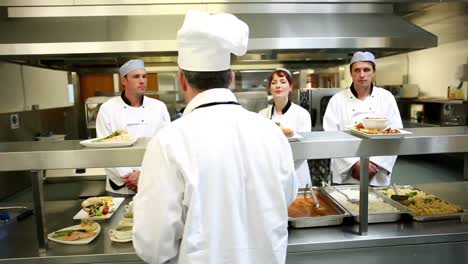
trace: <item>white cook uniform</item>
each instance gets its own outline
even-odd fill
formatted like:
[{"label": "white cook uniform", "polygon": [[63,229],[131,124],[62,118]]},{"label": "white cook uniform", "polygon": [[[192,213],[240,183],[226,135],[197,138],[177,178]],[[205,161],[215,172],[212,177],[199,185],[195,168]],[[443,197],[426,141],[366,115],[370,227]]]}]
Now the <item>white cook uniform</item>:
[{"label": "white cook uniform", "polygon": [[[219,88],[204,91],[193,98],[187,106],[182,117],[163,128],[149,143],[143,160],[138,192],[134,198],[134,215],[133,244],[137,254],[148,263],[214,264],[231,263],[253,264],[264,263],[284,263],[288,241],[288,207],[295,199],[297,187],[295,179],[292,153],[287,140],[279,129],[275,128],[275,124],[254,113],[248,111],[238,105],[225,103],[238,101],[229,89]],[[199,107],[214,102],[225,102],[205,107]]]},{"label": "white cook uniform", "polygon": [[[161,127],[170,122],[170,117],[166,105],[160,101],[149,97],[144,96],[143,103],[141,107],[133,107],[124,102],[121,96],[117,96],[110,99],[100,106],[96,122],[96,131],[97,137],[104,137],[109,135],[117,129],[124,129],[133,137],[139,138],[146,137],[153,137]],[[119,167],[106,169],[107,178],[106,183],[106,190],[110,192],[122,194],[134,194],[134,192],[126,187],[124,187],[118,190],[114,190],[109,183],[111,179],[115,184],[120,186],[124,184],[122,177],[131,172],[136,170],[140,170],[140,167]]]},{"label": "white cook uniform", "polygon": [[[297,132],[311,132],[311,117],[308,111],[298,105],[291,102],[291,105],[287,111],[281,115],[278,115],[274,110],[272,116],[272,105],[260,111],[259,114],[265,117],[270,119],[275,122],[279,122],[283,126],[291,129]],[[301,188],[305,187],[307,185],[312,186],[309,168],[306,160],[295,160],[296,175],[298,182],[298,187]]]},{"label": "white cook uniform", "polygon": [[[330,100],[324,116],[323,125],[325,131],[339,131],[349,129],[360,122],[367,117],[384,117],[388,119],[390,128],[403,128],[402,122],[396,101],[393,95],[385,89],[374,86],[371,94],[363,100],[360,100],[354,96],[350,88],[342,91],[334,95]],[[331,160],[331,168],[333,176],[333,182],[340,184],[356,184],[360,182],[351,176],[351,168],[360,158],[337,158]],[[376,157],[370,157],[370,160],[379,166],[379,172],[370,180],[369,184],[373,186],[388,186],[390,183],[392,169],[396,161],[397,156],[380,156]]]}]

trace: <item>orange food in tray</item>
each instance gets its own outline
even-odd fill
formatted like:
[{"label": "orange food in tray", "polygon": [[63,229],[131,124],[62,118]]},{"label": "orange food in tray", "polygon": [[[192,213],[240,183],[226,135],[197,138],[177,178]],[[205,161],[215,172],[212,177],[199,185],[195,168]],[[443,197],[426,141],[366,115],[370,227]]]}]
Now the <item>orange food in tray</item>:
[{"label": "orange food in tray", "polygon": [[288,211],[288,216],[293,218],[304,217],[315,217],[319,216],[338,215],[339,213],[325,201],[321,197],[320,195],[316,195],[320,205],[320,208],[316,208],[312,197],[297,197],[295,201],[289,206]]},{"label": "orange food in tray", "polygon": [[381,130],[383,129],[374,129],[376,128],[370,129],[366,129],[362,123],[359,123],[359,124],[355,126],[355,129],[361,132],[368,134],[397,134],[401,133],[400,130],[396,129],[388,128]]}]

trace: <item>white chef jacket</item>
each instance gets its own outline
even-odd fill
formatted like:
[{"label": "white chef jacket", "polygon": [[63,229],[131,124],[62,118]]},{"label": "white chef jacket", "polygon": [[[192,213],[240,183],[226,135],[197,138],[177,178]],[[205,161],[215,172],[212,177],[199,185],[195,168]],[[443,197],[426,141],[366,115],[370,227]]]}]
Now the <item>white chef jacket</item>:
[{"label": "white chef jacket", "polygon": [[[279,122],[283,126],[291,129],[297,132],[311,132],[311,117],[308,111],[298,105],[291,102],[290,108],[283,114],[279,116],[274,110],[272,116],[272,105],[260,111],[259,114],[275,122]],[[312,186],[309,168],[306,160],[295,160],[296,175],[298,182],[298,187],[301,188],[305,187],[307,185]]]},{"label": "white chef jacket", "polygon": [[295,179],[292,153],[287,140],[275,124],[237,105],[229,104],[219,104],[206,107],[200,106],[215,102],[237,102],[233,93],[227,89],[208,89],[194,97],[185,109],[183,117],[166,126],[150,141],[143,160],[138,192],[134,198],[134,215],[133,244],[137,254],[147,263],[170,263],[211,264],[234,263],[250,264],[267,263],[284,263],[288,241],[288,222],[287,208],[295,199],[297,187]]},{"label": "white chef jacket", "polygon": [[[170,121],[169,113],[165,104],[158,100],[144,96],[143,103],[141,107],[133,107],[125,103],[120,95],[110,99],[100,106],[96,122],[96,131],[97,137],[102,137],[107,136],[118,129],[124,129],[132,136],[137,138],[154,136],[160,128]],[[134,192],[126,187],[116,190],[111,187],[109,183],[109,179],[119,186],[124,184],[122,177],[131,172],[136,170],[140,170],[140,167],[119,167],[106,169],[107,178],[106,183],[106,190],[110,192],[124,194],[134,194]]]},{"label": "white chef jacket", "polygon": [[[334,95],[330,100],[324,116],[323,125],[325,131],[335,131],[346,130],[357,124],[367,117],[386,117],[389,121],[391,128],[403,128],[402,122],[396,101],[393,95],[385,89],[374,86],[371,94],[363,100],[357,99],[349,88]],[[337,158],[331,160],[331,168],[333,176],[333,182],[341,184],[356,184],[360,182],[352,177],[350,169],[360,158]],[[397,156],[380,156],[376,157],[370,157],[370,160],[379,166],[379,172],[370,180],[369,184],[375,186],[388,186],[390,183],[392,169],[396,161]]]}]

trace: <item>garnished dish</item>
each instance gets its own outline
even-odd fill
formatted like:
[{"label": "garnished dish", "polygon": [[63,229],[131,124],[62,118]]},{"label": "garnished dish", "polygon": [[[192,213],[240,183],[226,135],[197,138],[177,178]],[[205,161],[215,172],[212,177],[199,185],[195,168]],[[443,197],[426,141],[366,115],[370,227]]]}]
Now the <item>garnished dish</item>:
[{"label": "garnished dish", "polygon": [[103,196],[101,197],[93,197],[89,198],[82,202],[81,207],[86,211],[90,217],[95,217],[104,216],[114,211],[114,206],[113,197],[107,196]]},{"label": "garnished dish", "polygon": [[119,147],[123,147],[130,146],[136,142],[137,138],[130,136],[126,130],[125,130],[120,129],[115,131],[106,137],[90,139],[82,141],[79,143],[87,147],[100,148]]},{"label": "garnished dish", "polygon": [[118,129],[109,135],[103,138],[99,138],[92,141],[95,142],[126,142],[134,140],[134,138],[129,135],[127,131],[122,129]]},{"label": "garnished dish", "polygon": [[359,123],[353,128],[361,132],[368,134],[398,134],[402,132],[398,129],[387,128],[383,129],[373,128],[364,128],[366,127],[362,124],[364,123]]},{"label": "garnished dish", "polygon": [[100,225],[93,221],[83,221],[81,224],[61,229],[52,233],[48,234],[48,239],[56,242],[64,244],[77,245],[87,244],[91,242],[95,238],[96,238],[99,233],[101,229]]},{"label": "garnished dish", "polygon": [[[463,213],[464,211],[462,207],[447,202],[433,195],[424,192],[414,188],[406,186],[407,187],[398,187],[398,194],[407,196],[407,199],[402,199],[398,200],[398,202],[410,209],[413,215],[417,217],[420,216],[445,215],[452,214]],[[393,188],[382,188],[377,190],[386,196],[391,197],[396,194]],[[422,217],[421,220],[425,220]]]},{"label": "garnished dish", "polygon": [[76,220],[81,219],[98,220],[102,220],[110,218],[117,209],[122,203],[125,198],[121,197],[101,196],[99,197],[93,197],[89,198],[82,202],[81,207],[83,208],[72,218]]}]

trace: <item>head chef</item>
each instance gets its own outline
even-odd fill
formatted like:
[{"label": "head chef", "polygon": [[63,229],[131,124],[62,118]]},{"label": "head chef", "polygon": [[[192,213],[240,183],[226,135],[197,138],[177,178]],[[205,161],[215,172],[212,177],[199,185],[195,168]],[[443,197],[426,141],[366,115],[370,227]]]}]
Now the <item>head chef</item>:
[{"label": "head chef", "polygon": [[[212,15],[202,12],[191,11],[186,14],[184,24],[177,34],[178,42],[178,62],[179,68],[178,79],[185,97],[187,103],[191,101],[197,94],[208,89],[217,88],[228,88],[234,78],[234,74],[230,69],[230,63],[231,53],[238,56],[246,54],[247,48],[249,29],[247,24],[230,14],[216,14]],[[190,104],[183,113],[187,113],[193,111]]]},{"label": "head chef", "polygon": [[[366,51],[357,51],[352,57],[350,63],[350,73],[353,81],[349,88],[336,93],[329,101],[323,120],[323,127],[325,131],[331,131],[346,130],[358,124],[364,119],[368,117],[373,117],[386,118],[388,121],[388,126],[392,128],[401,128],[403,127],[401,118],[395,98],[390,92],[373,84],[373,80],[375,76],[376,66],[375,56],[371,53]],[[331,160],[331,169],[333,177],[332,182],[338,184],[357,184],[360,180],[360,171],[361,167],[359,158],[335,158]],[[368,172],[369,172],[369,184],[373,186],[389,186],[391,179],[391,173],[397,157],[395,156],[380,156],[378,157],[370,157]]]}]

